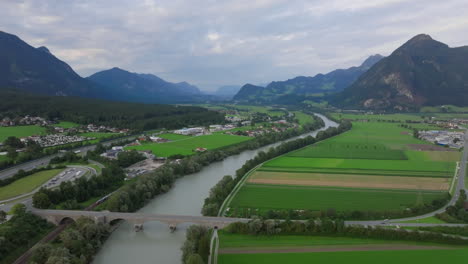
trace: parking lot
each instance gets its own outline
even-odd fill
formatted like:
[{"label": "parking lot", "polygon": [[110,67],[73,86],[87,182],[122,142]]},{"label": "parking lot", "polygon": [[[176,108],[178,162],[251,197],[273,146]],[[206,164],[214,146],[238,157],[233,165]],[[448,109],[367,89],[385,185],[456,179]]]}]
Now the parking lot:
[{"label": "parking lot", "polygon": [[72,167],[66,169],[59,174],[54,177],[44,184],[43,187],[49,188],[53,188],[57,187],[63,182],[70,181],[74,181],[79,178],[85,175],[90,173],[90,170],[86,168],[82,167]]}]

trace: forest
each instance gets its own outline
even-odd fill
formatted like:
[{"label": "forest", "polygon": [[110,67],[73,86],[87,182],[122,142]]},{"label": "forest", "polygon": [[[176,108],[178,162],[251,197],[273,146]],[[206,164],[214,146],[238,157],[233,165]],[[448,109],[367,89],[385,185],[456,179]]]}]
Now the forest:
[{"label": "forest", "polygon": [[224,115],[220,113],[208,110],[200,107],[169,105],[116,102],[94,99],[75,97],[68,97],[35,95],[11,89],[0,91],[0,98],[2,98],[2,104],[0,104],[0,119],[7,117],[11,118],[28,115],[35,116],[39,116],[53,120],[64,120],[74,122],[80,124],[95,124],[121,128],[126,128],[134,130],[146,130],[163,128],[168,129],[172,129],[184,127],[188,125],[204,125],[224,123]]}]

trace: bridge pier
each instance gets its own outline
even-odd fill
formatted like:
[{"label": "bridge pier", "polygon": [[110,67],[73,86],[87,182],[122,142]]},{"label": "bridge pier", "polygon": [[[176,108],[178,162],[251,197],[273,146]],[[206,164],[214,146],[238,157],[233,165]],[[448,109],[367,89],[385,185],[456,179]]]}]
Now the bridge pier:
[{"label": "bridge pier", "polygon": [[144,227],[143,229],[143,224],[134,224],[134,231],[137,232],[143,231]]}]

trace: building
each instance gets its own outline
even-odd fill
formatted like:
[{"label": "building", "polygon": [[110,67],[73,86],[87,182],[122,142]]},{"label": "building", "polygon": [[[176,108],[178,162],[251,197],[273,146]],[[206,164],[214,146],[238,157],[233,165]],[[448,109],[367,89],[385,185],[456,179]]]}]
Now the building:
[{"label": "building", "polygon": [[195,135],[204,133],[204,129],[201,127],[197,127],[193,128],[185,128],[177,130],[176,130],[172,133],[183,135]]}]

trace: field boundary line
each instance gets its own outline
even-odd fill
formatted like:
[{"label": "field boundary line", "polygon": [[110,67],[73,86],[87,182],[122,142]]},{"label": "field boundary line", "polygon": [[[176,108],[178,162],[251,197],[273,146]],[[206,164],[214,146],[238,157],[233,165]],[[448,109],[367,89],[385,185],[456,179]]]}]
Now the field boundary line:
[{"label": "field boundary line", "polygon": [[[222,216],[224,215],[228,205],[230,204],[232,200],[237,194],[241,188],[245,183],[248,177],[265,163],[281,157],[295,151],[301,150],[301,149],[312,146],[322,141],[323,141],[323,139],[312,144],[303,147],[296,150],[291,151],[278,156],[271,159],[263,162],[259,164],[247,172],[237,184],[231,192],[223,202],[218,212],[218,216]],[[349,131],[351,130],[349,130],[344,132],[337,135],[335,135],[324,140],[331,138],[341,135]],[[326,130],[321,128],[317,130],[317,134],[321,131],[322,131]]]},{"label": "field boundary line", "polygon": [[450,195],[452,195],[453,197],[454,187],[457,185],[455,184],[458,180],[459,164],[458,160],[456,163],[456,167],[454,175],[452,178],[451,186],[450,187],[449,191]]}]

